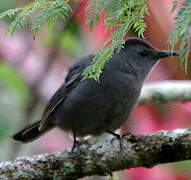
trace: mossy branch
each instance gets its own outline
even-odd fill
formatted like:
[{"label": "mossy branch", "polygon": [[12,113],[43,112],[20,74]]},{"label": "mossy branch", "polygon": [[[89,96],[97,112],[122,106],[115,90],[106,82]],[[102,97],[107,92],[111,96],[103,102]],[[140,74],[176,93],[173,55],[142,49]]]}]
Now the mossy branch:
[{"label": "mossy branch", "polygon": [[69,152],[63,151],[46,154],[30,157],[19,158],[12,162],[0,162],[0,179],[3,180],[37,179],[54,178],[58,176],[62,177],[62,179],[68,179],[72,180],[92,175],[111,175],[112,172],[141,166],[150,168],[158,164],[165,163],[174,162],[191,159],[191,129],[177,129],[179,130],[157,132],[153,134],[143,135],[128,135],[123,137],[123,151],[120,151],[118,139],[113,141],[109,140],[105,140],[104,142],[95,144],[94,145],[86,144],[81,145],[81,155],[77,157]]}]

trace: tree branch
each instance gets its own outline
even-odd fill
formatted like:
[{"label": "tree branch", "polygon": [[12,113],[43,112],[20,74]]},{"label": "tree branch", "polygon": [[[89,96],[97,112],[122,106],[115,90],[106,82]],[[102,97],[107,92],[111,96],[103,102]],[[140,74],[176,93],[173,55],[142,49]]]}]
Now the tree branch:
[{"label": "tree branch", "polygon": [[[135,136],[131,135],[125,136],[123,139],[123,151],[120,151],[119,147],[119,143],[116,139],[112,141],[108,139],[103,142],[92,145],[84,142],[81,146],[81,153],[79,157],[75,156],[76,155],[66,151],[57,152],[30,157],[20,158],[10,162],[0,162],[0,179],[4,180],[13,179],[11,180],[24,179],[39,179],[60,176],[64,179],[75,179],[91,175],[107,175],[112,173],[112,172],[139,166],[150,167],[162,163],[173,162],[191,159],[191,129],[178,129],[180,130],[168,131],[163,131],[152,134]],[[184,101],[191,100],[191,85],[190,81],[165,81],[167,82],[162,82],[145,86],[141,94],[138,104],[166,102],[170,101],[179,100]]]},{"label": "tree branch", "polygon": [[162,103],[166,103],[170,101],[185,101],[183,102],[190,101],[191,99],[191,81],[187,80],[183,81],[173,80],[170,81],[164,81],[152,83],[150,83],[144,86],[142,90],[141,95],[138,102],[139,105],[144,104],[151,104]]},{"label": "tree branch", "polygon": [[57,152],[53,153],[35,156],[28,158],[20,158],[12,162],[4,162],[0,163],[0,179],[6,180],[10,179],[14,180],[19,179],[39,179],[60,176],[64,179],[75,179],[91,175],[108,175],[115,171],[141,166],[150,168],[157,164],[191,159],[191,129],[178,129],[180,130],[167,131],[163,131],[152,134],[144,135],[136,135],[138,136],[128,135],[123,138],[123,150],[120,152],[119,145],[119,141],[116,139],[112,141],[110,140],[106,140],[102,143],[91,145],[87,143],[83,143],[81,146],[81,155],[78,157],[66,151]]}]

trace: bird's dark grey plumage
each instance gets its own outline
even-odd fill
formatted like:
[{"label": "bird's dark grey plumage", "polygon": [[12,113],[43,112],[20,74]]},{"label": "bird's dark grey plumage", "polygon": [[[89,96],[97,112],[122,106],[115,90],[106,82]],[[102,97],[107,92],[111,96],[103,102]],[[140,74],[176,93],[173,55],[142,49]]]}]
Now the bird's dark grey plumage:
[{"label": "bird's dark grey plumage", "polygon": [[106,63],[100,76],[100,82],[98,82],[93,79],[88,79],[82,80],[82,73],[85,68],[91,64],[93,55],[90,55],[81,59],[70,68],[64,83],[51,98],[46,107],[40,121],[26,128],[12,137],[16,140],[23,142],[29,142],[44,134],[46,132],[56,126],[66,131],[70,131],[75,135],[73,136],[99,135],[105,132],[112,132],[119,128],[128,118],[138,98],[145,79],[148,74],[152,69],[153,65],[157,63],[159,59],[170,56],[174,56],[178,53],[169,51],[159,51],[152,47],[150,44],[143,40],[135,38],[131,38],[126,41],[123,49],[120,50],[118,54],[116,51],[107,63]]}]

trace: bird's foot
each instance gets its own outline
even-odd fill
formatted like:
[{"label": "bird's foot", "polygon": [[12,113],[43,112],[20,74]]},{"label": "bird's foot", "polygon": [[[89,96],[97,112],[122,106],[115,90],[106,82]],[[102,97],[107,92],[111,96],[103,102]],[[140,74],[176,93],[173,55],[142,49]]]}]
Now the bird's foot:
[{"label": "bird's foot", "polygon": [[122,137],[124,137],[119,134],[115,133],[111,131],[108,131],[106,132],[112,135],[117,139],[119,140],[120,150],[121,151],[123,151],[123,148]]},{"label": "bird's foot", "polygon": [[74,138],[72,149],[71,152],[74,153],[76,153],[77,157],[81,156],[80,155],[80,142],[77,140],[76,139],[75,135]]},{"label": "bird's foot", "polygon": [[125,137],[128,141],[132,142],[135,142],[136,140],[136,136],[130,133],[126,133],[122,135],[122,139],[123,138]]}]

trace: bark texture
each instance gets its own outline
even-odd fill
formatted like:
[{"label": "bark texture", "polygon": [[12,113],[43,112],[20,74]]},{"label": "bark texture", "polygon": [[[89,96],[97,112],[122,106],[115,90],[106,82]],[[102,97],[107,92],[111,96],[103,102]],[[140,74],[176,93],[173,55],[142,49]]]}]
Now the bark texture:
[{"label": "bark texture", "polygon": [[60,176],[64,179],[70,180],[92,175],[107,175],[112,174],[112,172],[139,166],[150,168],[158,164],[186,160],[191,159],[191,129],[177,129],[179,130],[157,132],[153,134],[141,135],[128,135],[123,137],[123,149],[120,151],[118,139],[106,140],[103,142],[92,145],[84,142],[81,146],[81,153],[79,157],[77,154],[71,154],[70,152],[64,151],[24,158],[19,158],[12,162],[0,162],[0,179],[4,180],[29,179],[40,179]]}]

